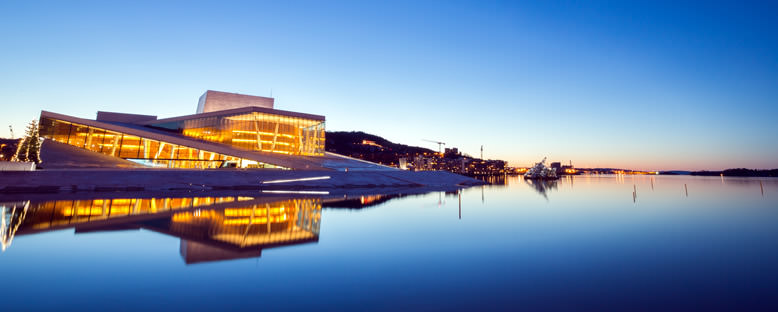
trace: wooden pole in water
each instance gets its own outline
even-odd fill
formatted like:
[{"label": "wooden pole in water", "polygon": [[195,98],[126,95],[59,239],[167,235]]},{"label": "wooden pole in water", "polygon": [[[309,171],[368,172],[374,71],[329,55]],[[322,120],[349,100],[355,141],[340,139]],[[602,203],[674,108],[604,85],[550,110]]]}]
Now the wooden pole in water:
[{"label": "wooden pole in water", "polygon": [[654,177],[651,177],[650,181],[651,183],[651,189],[654,190]]},{"label": "wooden pole in water", "polygon": [[762,181],[760,179],[759,183],[760,185],[761,195],[764,196],[764,193]]},{"label": "wooden pole in water", "polygon": [[459,218],[461,221],[461,191],[458,191],[459,205]]},{"label": "wooden pole in water", "polygon": [[688,189],[687,184],[684,184],[685,189],[686,197],[688,197]]}]

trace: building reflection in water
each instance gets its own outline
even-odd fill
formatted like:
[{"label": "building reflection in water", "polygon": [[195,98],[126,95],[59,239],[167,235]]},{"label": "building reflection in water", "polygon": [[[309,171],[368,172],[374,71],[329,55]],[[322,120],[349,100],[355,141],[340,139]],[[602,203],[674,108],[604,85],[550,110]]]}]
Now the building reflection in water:
[{"label": "building reflection in water", "polygon": [[489,183],[489,185],[496,186],[507,186],[508,184],[509,176],[504,174],[499,174],[501,175],[492,175],[478,176],[474,176],[473,178]]},{"label": "building reflection in water", "polygon": [[[334,197],[324,200],[323,204],[323,208],[344,209],[360,209],[372,207],[377,207],[389,201],[410,196],[418,196],[435,192],[433,191],[428,191],[416,192],[412,191],[410,192],[379,194],[363,194],[348,196],[341,198]],[[445,191],[445,194],[449,194],[449,191]],[[456,194],[455,190],[452,194]],[[437,193],[441,194],[444,192],[439,192]]]},{"label": "building reflection in water", "polygon": [[369,195],[362,195],[354,197],[347,197],[340,199],[328,199],[323,205],[324,208],[334,208],[357,209],[365,208],[382,204],[390,200],[407,196],[402,194],[393,194],[389,195],[377,194],[373,194]]},{"label": "building reflection in water", "polygon": [[546,199],[548,199],[547,192],[551,190],[557,189],[557,181],[555,180],[526,179],[522,178],[526,184],[532,187],[535,191],[541,195]]},{"label": "building reflection in water", "polygon": [[260,256],[262,249],[318,241],[320,225],[322,201],[317,198],[301,198],[291,199],[251,197],[192,197],[188,198],[129,198],[45,201],[41,202],[30,201],[10,203],[0,203],[0,212],[2,219],[2,246],[4,251],[10,245],[14,237],[70,228],[74,228],[76,233],[137,229],[145,229],[181,238],[180,253],[187,264],[210,261],[216,261]]}]

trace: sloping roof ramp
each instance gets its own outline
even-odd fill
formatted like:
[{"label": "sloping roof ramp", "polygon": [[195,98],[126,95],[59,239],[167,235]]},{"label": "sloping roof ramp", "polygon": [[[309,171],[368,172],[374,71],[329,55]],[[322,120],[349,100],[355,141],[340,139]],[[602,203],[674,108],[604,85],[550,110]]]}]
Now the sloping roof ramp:
[{"label": "sloping roof ramp", "polygon": [[98,121],[112,122],[131,123],[139,123],[156,120],[158,116],[150,115],[133,114],[113,112],[98,111],[96,119]]}]

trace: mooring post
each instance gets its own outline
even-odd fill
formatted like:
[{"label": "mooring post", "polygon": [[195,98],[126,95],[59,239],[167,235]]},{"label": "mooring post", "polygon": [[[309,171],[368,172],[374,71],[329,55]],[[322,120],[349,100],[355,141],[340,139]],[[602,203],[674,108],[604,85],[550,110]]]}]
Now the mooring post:
[{"label": "mooring post", "polygon": [[764,191],[762,182],[761,180],[759,181],[761,194],[764,198]]},{"label": "mooring post", "polygon": [[461,190],[458,191],[459,208],[459,218],[461,221]]}]

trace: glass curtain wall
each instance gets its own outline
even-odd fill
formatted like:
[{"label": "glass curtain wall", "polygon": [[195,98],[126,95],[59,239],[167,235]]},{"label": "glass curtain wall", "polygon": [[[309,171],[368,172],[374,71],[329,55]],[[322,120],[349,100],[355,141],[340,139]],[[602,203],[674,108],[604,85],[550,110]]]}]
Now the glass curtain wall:
[{"label": "glass curtain wall", "polygon": [[50,118],[42,117],[40,121],[40,133],[42,137],[107,155],[122,158],[153,167],[170,168],[182,168],[201,169],[227,167],[256,168],[285,168],[274,165],[189,147],[131,135]]},{"label": "glass curtain wall", "polygon": [[227,144],[244,149],[292,155],[319,156],[324,155],[325,135],[325,122],[321,120],[316,120],[280,115],[253,112],[242,114],[197,118],[156,125],[158,127],[179,131],[187,136],[209,141]]}]

